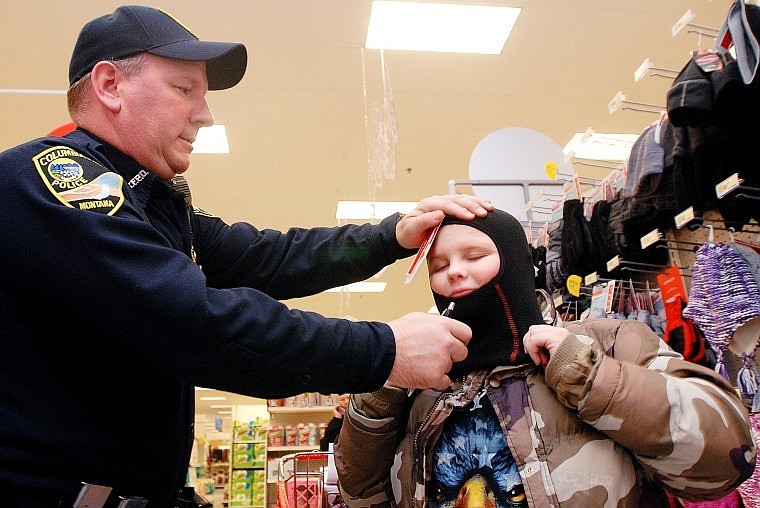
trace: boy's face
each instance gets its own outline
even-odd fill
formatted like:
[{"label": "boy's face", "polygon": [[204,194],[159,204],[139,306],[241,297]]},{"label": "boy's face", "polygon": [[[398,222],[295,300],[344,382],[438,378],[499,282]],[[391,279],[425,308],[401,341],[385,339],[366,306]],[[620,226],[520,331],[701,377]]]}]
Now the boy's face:
[{"label": "boy's face", "polygon": [[473,227],[457,224],[449,224],[440,229],[427,257],[428,270],[431,289],[439,295],[453,299],[462,298],[489,282],[498,274],[500,267],[500,256],[492,239],[482,231]]}]

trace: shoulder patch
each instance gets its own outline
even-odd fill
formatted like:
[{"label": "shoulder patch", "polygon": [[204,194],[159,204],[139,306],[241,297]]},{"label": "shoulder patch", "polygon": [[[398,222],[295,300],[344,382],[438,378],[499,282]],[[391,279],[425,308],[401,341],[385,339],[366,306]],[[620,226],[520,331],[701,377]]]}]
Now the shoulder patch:
[{"label": "shoulder patch", "polygon": [[90,159],[71,148],[66,146],[56,146],[47,149],[33,157],[34,165],[48,188],[58,200],[68,207],[112,215],[120,208],[124,201],[123,184],[123,176],[110,171],[100,164]]}]

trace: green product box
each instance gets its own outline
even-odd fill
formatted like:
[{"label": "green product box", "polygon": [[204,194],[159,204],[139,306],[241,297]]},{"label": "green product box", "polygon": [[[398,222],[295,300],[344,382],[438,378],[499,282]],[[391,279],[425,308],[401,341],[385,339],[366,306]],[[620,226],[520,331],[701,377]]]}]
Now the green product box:
[{"label": "green product box", "polygon": [[238,468],[253,467],[254,461],[254,443],[233,443],[233,468]]},{"label": "green product box", "polygon": [[254,470],[248,469],[233,469],[231,477],[233,481],[240,480],[252,480],[254,476]]},{"label": "green product box", "polygon": [[252,506],[252,497],[250,493],[244,494],[246,493],[240,493],[236,494],[231,494],[229,500],[229,507],[242,506]]},{"label": "green product box", "polygon": [[262,443],[253,443],[252,452],[252,457],[251,459],[253,468],[254,467],[264,468],[266,461],[266,447],[265,443],[261,442]]},{"label": "green product box", "polygon": [[245,480],[232,480],[230,487],[231,492],[233,495],[238,494],[252,494],[252,487],[253,483],[252,479],[247,479]]}]

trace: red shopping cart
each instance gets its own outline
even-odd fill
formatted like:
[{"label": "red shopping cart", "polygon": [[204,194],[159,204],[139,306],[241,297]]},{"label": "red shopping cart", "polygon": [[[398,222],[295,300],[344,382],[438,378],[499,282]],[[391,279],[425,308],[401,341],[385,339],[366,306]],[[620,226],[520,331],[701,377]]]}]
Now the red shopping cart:
[{"label": "red shopping cart", "polygon": [[283,456],[280,461],[277,488],[277,508],[322,508],[323,490],[323,469],[327,462],[327,454],[323,452],[301,452]]},{"label": "red shopping cart", "polygon": [[300,452],[283,456],[280,461],[278,468],[277,495],[277,508],[319,508],[344,507],[338,489],[335,468],[332,451],[326,452],[313,451],[311,452]]}]

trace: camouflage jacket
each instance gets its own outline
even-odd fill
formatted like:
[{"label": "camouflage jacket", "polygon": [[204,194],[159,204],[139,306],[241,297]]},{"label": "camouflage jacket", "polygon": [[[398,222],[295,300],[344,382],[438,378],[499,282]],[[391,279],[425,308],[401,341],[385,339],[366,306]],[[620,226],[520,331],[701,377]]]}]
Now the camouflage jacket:
[{"label": "camouflage jacket", "polygon": [[425,390],[410,393],[386,386],[373,393],[353,395],[336,448],[335,456],[343,499],[350,507],[425,507],[425,492],[434,446],[446,419],[455,407],[468,405],[483,386],[501,423],[506,443],[516,461],[530,507],[645,507],[668,506],[663,488],[687,500],[720,498],[752,474],[757,453],[746,408],[728,382],[712,370],[686,361],[641,322],[591,318],[583,322],[564,325],[571,331],[544,370],[532,365],[507,366],[471,374],[444,392]]}]

